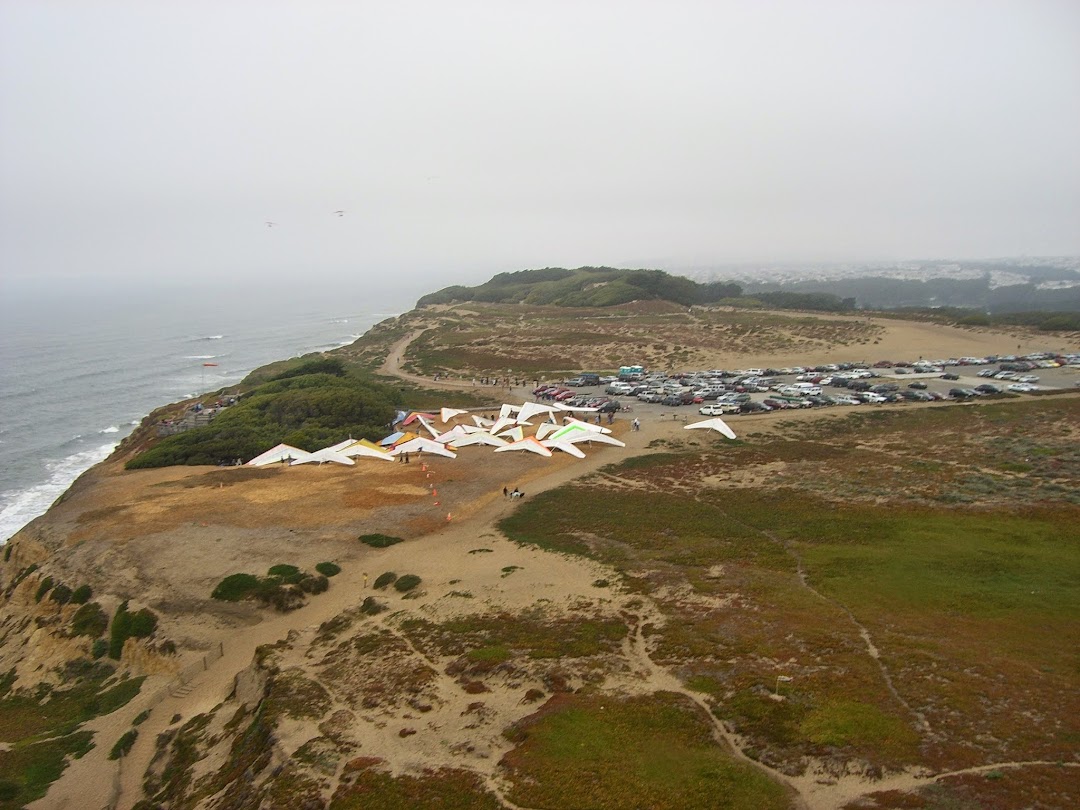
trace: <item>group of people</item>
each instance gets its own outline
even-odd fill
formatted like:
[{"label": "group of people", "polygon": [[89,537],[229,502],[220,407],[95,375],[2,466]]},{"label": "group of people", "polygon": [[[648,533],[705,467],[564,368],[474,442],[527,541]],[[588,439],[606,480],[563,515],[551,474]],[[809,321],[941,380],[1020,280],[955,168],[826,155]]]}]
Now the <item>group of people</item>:
[{"label": "group of people", "polygon": [[512,491],[504,486],[503,491],[504,498],[517,499],[524,497],[524,493],[519,490],[516,486]]}]

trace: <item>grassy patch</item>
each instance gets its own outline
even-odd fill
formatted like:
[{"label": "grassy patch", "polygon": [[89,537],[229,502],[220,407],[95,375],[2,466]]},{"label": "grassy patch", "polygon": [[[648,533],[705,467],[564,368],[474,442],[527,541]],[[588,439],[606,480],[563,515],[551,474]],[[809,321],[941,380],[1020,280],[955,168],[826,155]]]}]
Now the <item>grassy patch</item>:
[{"label": "grassy patch", "polygon": [[132,729],[123,734],[117,741],[112,748],[108,756],[108,760],[117,760],[123,757],[129,752],[137,738],[138,734],[138,730]]},{"label": "grassy patch", "polygon": [[92,747],[92,733],[76,730],[83,722],[119,709],[137,694],[144,678],[129,679],[102,691],[101,684],[111,671],[111,666],[93,665],[73,688],[62,691],[39,690],[37,695],[7,694],[0,701],[0,740],[10,744],[10,749],[0,753],[0,810],[19,808],[44,795],[49,785],[61,775],[70,757],[80,757]]},{"label": "grassy patch", "polygon": [[512,728],[507,735],[519,743],[504,759],[513,786],[508,798],[522,806],[593,808],[600,810],[634,807],[680,810],[699,808],[734,808],[760,810],[790,806],[785,790],[753,767],[733,760],[713,740],[708,722],[696,705],[669,692],[625,700],[612,696],[569,696],[551,701],[540,712]]},{"label": "grassy patch", "polygon": [[401,628],[422,643],[431,645],[443,655],[473,654],[499,656],[504,650],[521,652],[535,659],[591,656],[614,651],[627,633],[626,625],[618,620],[574,620],[570,619],[546,620],[539,616],[501,614],[464,617],[436,625],[420,619],[406,620]]},{"label": "grassy patch", "polygon": [[811,710],[802,720],[798,730],[811,742],[820,745],[861,749],[870,749],[886,755],[899,756],[911,756],[919,742],[918,736],[910,726],[894,716],[885,713],[876,707],[864,703],[852,701],[835,701]]},{"label": "grassy patch", "polygon": [[401,542],[403,542],[403,538],[376,533],[359,535],[359,541],[374,548],[386,548]]},{"label": "grassy patch", "polygon": [[325,562],[316,563],[315,569],[317,572],[327,577],[332,577],[340,573],[342,567],[332,562],[327,561]]},{"label": "grassy patch", "polygon": [[0,802],[0,808],[5,810],[25,807],[28,803],[44,796],[50,784],[60,777],[67,766],[69,757],[79,758],[93,747],[91,732],[82,731],[34,743],[28,742],[16,745],[9,751],[0,752],[0,784],[4,789]]},{"label": "grassy patch", "polygon": [[[500,528],[515,542],[536,545],[547,550],[589,556],[625,570],[629,556],[643,563],[652,561],[684,566],[703,566],[734,560],[789,571],[793,562],[781,545],[770,541],[731,517],[716,506],[679,494],[657,491],[644,497],[638,492],[600,491],[586,485],[572,485],[541,494],[522,505],[500,523]],[[603,500],[604,508],[596,509],[598,498]]]},{"label": "grassy patch", "polygon": [[468,772],[446,769],[428,772],[421,776],[395,776],[379,771],[366,769],[356,773],[348,782],[344,781],[332,798],[328,810],[414,810],[418,808],[439,808],[443,810],[498,810],[503,806],[495,796],[485,790],[479,776]]}]

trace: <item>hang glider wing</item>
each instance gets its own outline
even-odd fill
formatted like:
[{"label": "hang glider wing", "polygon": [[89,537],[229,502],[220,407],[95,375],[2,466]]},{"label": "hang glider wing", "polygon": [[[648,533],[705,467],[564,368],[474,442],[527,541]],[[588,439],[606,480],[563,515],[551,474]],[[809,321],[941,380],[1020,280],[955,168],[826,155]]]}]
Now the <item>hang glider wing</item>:
[{"label": "hang glider wing", "polygon": [[496,449],[494,452],[523,451],[529,451],[549,458],[552,454],[551,450],[543,445],[533,437],[528,437]]},{"label": "hang glider wing", "polygon": [[578,448],[573,444],[568,442],[555,440],[548,440],[540,442],[546,447],[550,449],[557,449],[580,458],[585,458],[585,453]]},{"label": "hang glider wing", "polygon": [[710,419],[684,426],[684,429],[711,429],[720,433],[730,439],[736,439],[736,435],[732,429],[719,417]]},{"label": "hang glider wing", "polygon": [[442,422],[445,423],[456,416],[466,414],[466,410],[442,407],[440,411],[440,417]]},{"label": "hang glider wing", "polygon": [[283,443],[277,445],[252,459],[247,462],[246,466],[259,467],[274,463],[280,463],[284,461],[290,461],[305,457],[312,454],[298,448]]},{"label": "hang glider wing", "polygon": [[393,456],[388,452],[372,442],[362,439],[339,451],[343,454],[351,458],[374,458],[389,461],[394,461]]},{"label": "hang glider wing", "polygon": [[329,447],[322,449],[310,454],[303,458],[295,459],[289,465],[295,465],[311,463],[336,463],[348,466],[355,466],[355,461],[351,458]]},{"label": "hang glider wing", "polygon": [[391,453],[396,456],[405,453],[418,453],[420,452],[443,456],[451,458],[456,458],[456,453],[451,449],[431,439],[427,439],[422,437],[417,437],[406,442],[396,445]]}]

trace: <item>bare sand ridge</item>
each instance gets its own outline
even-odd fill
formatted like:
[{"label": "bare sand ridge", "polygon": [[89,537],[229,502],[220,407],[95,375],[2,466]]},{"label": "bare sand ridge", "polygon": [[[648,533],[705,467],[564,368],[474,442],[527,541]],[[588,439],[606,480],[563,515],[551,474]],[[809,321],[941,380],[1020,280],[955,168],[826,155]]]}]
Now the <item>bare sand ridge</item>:
[{"label": "bare sand ridge", "polygon": [[[739,742],[708,710],[705,696],[691,691],[651,659],[642,626],[664,620],[648,598],[593,586],[596,579],[617,577],[596,563],[517,546],[501,537],[495,523],[516,507],[502,495],[502,486],[519,487],[529,496],[597,471],[602,465],[648,451],[656,440],[685,439],[682,421],[647,419],[637,433],[620,417],[614,428],[628,448],[592,447],[583,461],[557,454],[551,460],[468,447],[455,459],[415,459],[411,465],[373,461],[353,468],[305,466],[262,471],[177,468],[129,473],[115,459],[96,469],[51,511],[46,533],[67,533],[68,566],[116,592],[138,594],[141,602],[168,606],[162,629],[187,651],[176,664],[165,657],[127,660],[151,674],[140,696],[123,710],[92,722],[99,745],[71,766],[35,808],[129,808],[142,798],[142,778],[153,757],[158,733],[224,702],[260,646],[291,638],[283,664],[310,667],[306,652],[323,623],[355,607],[372,592],[366,584],[384,570],[419,574],[424,584],[416,599],[383,592],[392,609],[371,622],[402,642],[401,656],[434,671],[435,713],[421,718],[406,707],[362,717],[348,731],[360,752],[381,757],[395,773],[464,765],[481,774],[492,791],[505,796],[496,763],[509,745],[500,730],[535,709],[521,702],[526,683],[484,695],[484,719],[472,725],[459,721],[476,699],[445,674],[445,661],[430,660],[398,631],[404,616],[416,616],[436,622],[465,613],[520,611],[542,604],[546,616],[623,616],[632,630],[605,676],[604,688],[634,695],[664,690],[687,695],[714,724],[716,738],[747,763]],[[343,567],[329,589],[295,612],[280,615],[247,605],[207,604],[206,597],[222,576],[239,571],[260,572],[282,561],[310,569],[321,560],[334,560]],[[1001,349],[1002,336],[925,324],[881,320],[885,333],[873,353],[898,357],[982,354]],[[905,772],[876,781],[861,773],[825,775],[811,768],[804,777],[770,776],[789,786],[801,807],[830,809],[871,791],[912,788],[943,775]],[[133,717],[148,706],[152,709],[129,756],[120,765],[105,760],[111,743],[129,728]],[[432,387],[433,381],[401,370],[415,331],[395,343],[381,370]],[[380,551],[356,543],[357,534],[377,531],[406,537],[406,542]],[[715,364],[813,362],[818,358],[717,357]],[[738,424],[739,433],[775,430],[769,417],[744,417]],[[281,750],[297,746],[311,730],[299,725],[282,729]],[[207,666],[177,682],[175,671],[207,654]],[[835,418],[836,413],[786,413],[786,421]],[[466,381],[440,381],[436,387],[472,386]],[[407,737],[398,734],[407,725],[417,732]],[[872,639],[867,638],[867,656],[875,653]],[[464,590],[472,595],[468,600],[452,596]],[[999,763],[990,767],[1014,767],[1024,763]],[[1035,340],[1016,338],[1022,348]]]}]

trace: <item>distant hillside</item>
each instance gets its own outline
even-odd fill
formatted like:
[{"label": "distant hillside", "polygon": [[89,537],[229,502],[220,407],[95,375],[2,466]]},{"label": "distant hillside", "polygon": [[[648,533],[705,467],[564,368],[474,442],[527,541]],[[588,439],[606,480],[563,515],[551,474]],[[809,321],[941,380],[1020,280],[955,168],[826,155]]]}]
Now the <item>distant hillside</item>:
[{"label": "distant hillside", "polygon": [[[641,269],[631,270],[602,267],[582,267],[576,269],[548,268],[498,274],[484,284],[474,287],[452,286],[422,297],[418,302],[417,307],[468,301],[573,307],[606,307],[638,300],[666,300],[686,306],[713,303],[742,297],[740,284],[717,281],[699,283],[685,277],[671,275],[662,271]],[[835,310],[846,308],[840,298],[830,295],[814,295],[800,298],[800,304],[805,307]]]}]

